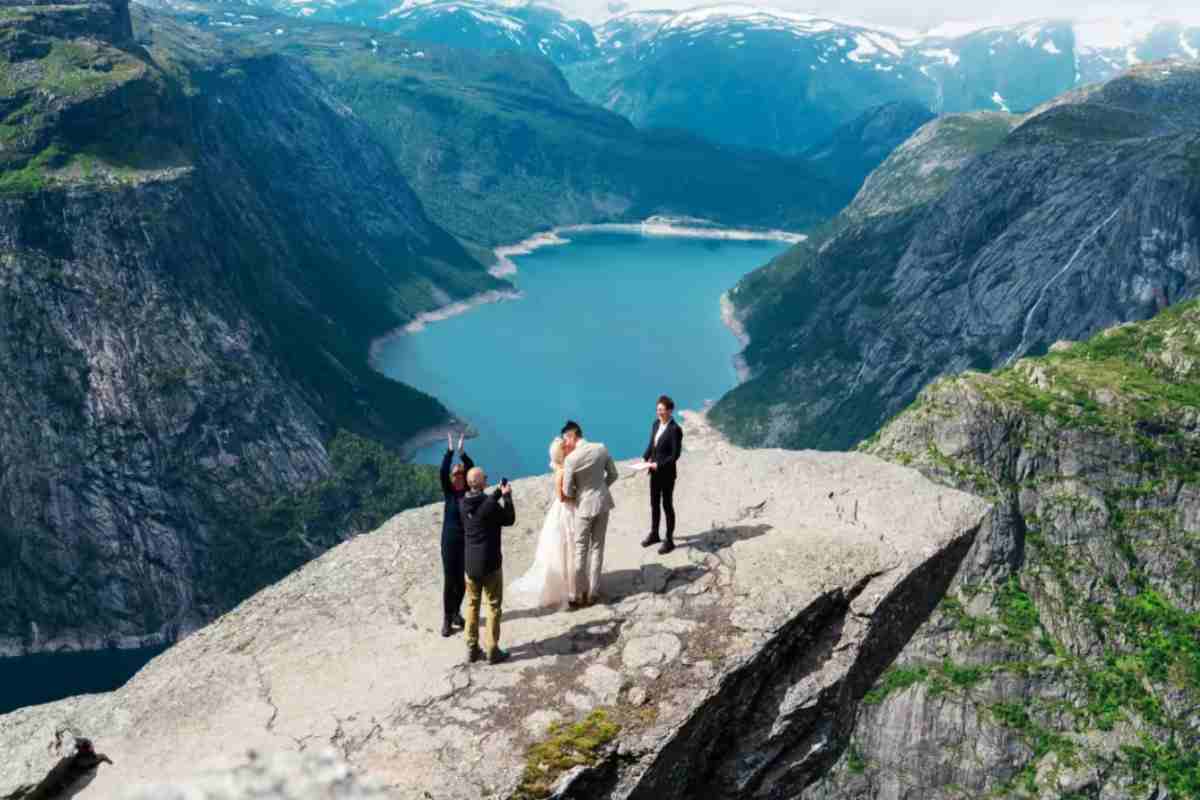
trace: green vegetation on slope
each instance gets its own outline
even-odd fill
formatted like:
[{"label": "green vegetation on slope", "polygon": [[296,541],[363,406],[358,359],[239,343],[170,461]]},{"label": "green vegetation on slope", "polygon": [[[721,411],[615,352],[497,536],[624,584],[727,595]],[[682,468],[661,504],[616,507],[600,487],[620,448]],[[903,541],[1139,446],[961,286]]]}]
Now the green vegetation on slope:
[{"label": "green vegetation on slope", "polygon": [[[1019,537],[1024,559],[1008,575],[965,570],[926,628],[942,637],[940,662],[919,653],[906,656],[868,693],[867,702],[876,706],[919,684],[927,697],[950,697],[1018,746],[1013,757],[984,767],[995,772],[987,797],[1020,797],[1039,794],[1051,787],[1075,785],[1089,797],[1105,783],[1133,796],[1164,791],[1177,798],[1200,796],[1200,734],[1193,717],[1200,704],[1200,569],[1200,540],[1193,523],[1200,471],[1200,301],[1170,307],[1148,322],[1125,325],[992,374],[969,373],[932,384],[914,405],[863,446],[871,452],[918,467],[951,484],[990,497],[998,505],[988,537],[1008,531]],[[896,769],[895,765],[872,764],[869,754],[846,768],[852,772]]]},{"label": "green vegetation on slope", "polygon": [[[328,89],[370,127],[375,139],[387,147],[435,221],[463,241],[483,248],[509,243],[557,225],[610,221],[638,221],[658,213],[709,218],[727,225],[802,229],[836,213],[846,190],[835,177],[801,159],[718,146],[680,131],[640,131],[623,118],[574,95],[557,69],[545,60],[510,52],[482,53],[413,42],[375,30],[264,15],[263,19],[234,28],[205,28],[169,48],[189,47],[251,54],[281,53],[312,66]],[[152,48],[185,35],[155,23]]]},{"label": "green vegetation on slope", "polygon": [[294,495],[275,499],[255,509],[213,509],[223,520],[212,558],[215,585],[227,596],[246,597],[263,587],[274,583],[322,552],[356,534],[372,531],[398,512],[434,502],[442,496],[435,467],[404,463],[395,453],[375,442],[341,430],[328,445],[333,474]]}]

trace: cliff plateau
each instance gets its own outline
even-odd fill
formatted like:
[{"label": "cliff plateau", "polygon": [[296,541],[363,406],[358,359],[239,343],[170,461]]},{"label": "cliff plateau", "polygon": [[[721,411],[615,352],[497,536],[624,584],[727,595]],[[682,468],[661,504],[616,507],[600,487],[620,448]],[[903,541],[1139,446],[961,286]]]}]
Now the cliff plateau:
[{"label": "cliff plateau", "polygon": [[[439,508],[434,506],[403,512],[377,531],[339,545],[156,658],[127,685],[112,694],[78,697],[0,717],[0,797],[12,797],[41,776],[73,738],[87,732],[116,763],[102,769],[88,790],[89,797],[181,797],[192,780],[210,786],[273,772],[276,756],[245,763],[246,752],[316,751],[329,746],[381,795],[404,798],[559,797],[596,798],[772,797],[793,795],[821,774],[842,749],[856,704],[936,603],[989,510],[986,502],[955,490],[939,488],[912,470],[861,454],[741,450],[729,445],[696,417],[690,417],[677,504],[683,511],[677,552],[662,558],[640,546],[649,491],[644,477],[625,476],[614,487],[617,506],[609,528],[603,603],[575,612],[537,612],[509,597],[502,637],[514,658],[504,666],[466,665],[462,640],[440,638]],[[506,534],[505,566],[510,580],[527,568],[552,486],[549,477],[515,482],[518,525]],[[338,783],[336,764],[281,755],[287,776]],[[291,796],[280,778],[273,796]]]}]

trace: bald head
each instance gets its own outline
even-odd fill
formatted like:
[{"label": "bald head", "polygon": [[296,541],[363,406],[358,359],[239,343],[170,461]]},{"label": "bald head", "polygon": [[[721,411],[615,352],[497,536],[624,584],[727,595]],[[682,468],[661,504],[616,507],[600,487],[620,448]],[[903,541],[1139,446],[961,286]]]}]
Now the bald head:
[{"label": "bald head", "polygon": [[487,476],[484,470],[479,467],[474,467],[467,472],[467,483],[469,488],[475,491],[482,491],[486,486]]}]

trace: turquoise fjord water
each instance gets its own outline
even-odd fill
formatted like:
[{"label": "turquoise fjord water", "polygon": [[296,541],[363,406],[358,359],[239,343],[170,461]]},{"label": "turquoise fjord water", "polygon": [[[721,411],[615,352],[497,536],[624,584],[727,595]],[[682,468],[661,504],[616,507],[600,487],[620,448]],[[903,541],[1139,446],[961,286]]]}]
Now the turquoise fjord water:
[{"label": "turquoise fjord water", "polygon": [[[376,366],[387,375],[435,396],[480,433],[467,443],[467,452],[488,471],[490,481],[543,473],[548,469],[547,445],[568,417],[579,421],[590,440],[604,442],[617,459],[639,457],[646,443],[658,394],[673,396],[679,409],[699,409],[737,384],[733,358],[740,345],[720,319],[719,297],[746,273],[762,265],[789,246],[784,242],[654,237],[612,232],[571,233],[569,244],[547,247],[513,259],[520,270],[513,278],[523,297],[482,306],[386,342],[376,354]],[[438,463],[446,447],[438,442],[416,454],[420,463]]]},{"label": "turquoise fjord water", "polygon": [[[734,386],[737,377],[731,360],[740,345],[720,320],[719,297],[742,276],[786,249],[786,243],[648,237],[610,233],[571,234],[571,244],[546,248],[516,259],[520,272],[514,277],[523,299],[485,305],[388,342],[378,354],[378,366],[387,374],[437,396],[481,432],[467,449],[495,481],[546,472],[548,443],[568,416],[580,421],[590,439],[606,442],[618,459],[638,456],[645,445],[657,395],[670,393],[682,408],[699,408]],[[0,713],[73,695],[116,689],[166,647],[0,658]],[[437,464],[445,448],[439,443],[419,453],[418,460]]]},{"label": "turquoise fjord water", "polygon": [[45,703],[75,695],[110,691],[120,687],[151,659],[166,649],[166,644],[151,647],[126,650],[110,649],[90,652],[43,654],[12,658],[0,658],[0,715],[22,707]]}]

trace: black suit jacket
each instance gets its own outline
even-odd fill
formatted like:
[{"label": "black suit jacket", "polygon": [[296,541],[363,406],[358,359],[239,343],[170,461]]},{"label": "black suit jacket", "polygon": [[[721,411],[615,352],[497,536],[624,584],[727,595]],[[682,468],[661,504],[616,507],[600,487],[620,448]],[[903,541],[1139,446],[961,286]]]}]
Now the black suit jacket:
[{"label": "black suit jacket", "polygon": [[459,501],[461,516],[465,531],[465,574],[474,579],[484,578],[502,566],[501,528],[515,525],[515,508],[511,494],[501,503],[502,493],[497,487],[490,495],[482,493],[469,493]]},{"label": "black suit jacket", "polygon": [[[466,494],[466,490],[459,492],[454,489],[451,479],[451,465],[453,457],[453,450],[448,449],[443,457],[439,476],[445,499],[442,531],[443,537],[448,537],[452,539],[461,539],[463,532],[463,526],[460,515],[459,502]],[[467,471],[474,467],[474,461],[464,452],[460,458]]]},{"label": "black suit jacket", "polygon": [[683,434],[682,429],[672,416],[667,423],[668,428],[656,443],[655,438],[661,425],[657,417],[652,425],[649,443],[642,456],[645,461],[653,461],[657,464],[655,472],[662,476],[674,476],[676,472],[676,463],[681,454]]}]

